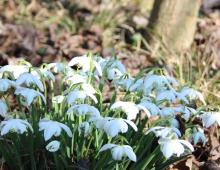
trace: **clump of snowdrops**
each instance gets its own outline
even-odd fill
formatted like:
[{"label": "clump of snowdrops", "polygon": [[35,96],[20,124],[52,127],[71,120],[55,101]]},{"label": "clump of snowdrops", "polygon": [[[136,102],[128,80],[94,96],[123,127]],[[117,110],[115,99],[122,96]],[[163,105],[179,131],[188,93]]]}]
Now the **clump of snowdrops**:
[{"label": "clump of snowdrops", "polygon": [[[43,64],[40,68],[32,67],[30,63],[24,61],[14,65],[7,65],[0,68],[0,113],[2,120],[0,124],[0,153],[3,159],[2,164],[12,169],[109,169],[163,169],[175,162],[188,156],[194,151],[193,144],[202,143],[204,146],[207,140],[203,130],[203,125],[206,129],[216,123],[220,124],[220,116],[218,112],[208,112],[204,110],[205,101],[201,93],[192,88],[185,86],[180,86],[174,78],[163,74],[161,69],[146,69],[133,78],[126,71],[125,67],[119,60],[112,58],[105,59],[89,54],[87,55],[73,58],[68,64],[60,63]],[[104,101],[103,92],[107,83],[114,88],[108,101]],[[181,125],[179,119],[186,124],[187,134],[179,129]],[[202,124],[191,123],[196,119],[200,120]]]}]

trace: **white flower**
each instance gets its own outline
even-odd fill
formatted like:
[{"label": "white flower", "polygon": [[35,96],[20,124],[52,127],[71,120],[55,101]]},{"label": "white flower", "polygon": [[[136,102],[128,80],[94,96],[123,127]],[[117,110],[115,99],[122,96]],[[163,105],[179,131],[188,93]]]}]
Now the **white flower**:
[{"label": "white flower", "polygon": [[128,145],[121,145],[123,146],[119,145],[112,144],[108,143],[110,144],[106,144],[103,146],[102,147],[99,152],[105,151],[106,150],[111,149],[111,153],[114,160],[122,160],[122,157],[125,156],[126,156],[131,160],[135,162],[136,162],[136,156],[132,148]]},{"label": "white flower", "polygon": [[176,90],[166,90],[162,91],[157,95],[156,100],[159,101],[166,100],[171,103],[172,103],[176,102],[178,98],[177,97],[177,92],[174,91]]},{"label": "white flower", "polygon": [[44,91],[44,87],[42,82],[35,76],[30,73],[23,73],[23,75],[22,73],[16,81],[16,84],[19,85],[24,84],[28,86],[29,87],[34,84],[35,85],[42,91]]},{"label": "white flower", "polygon": [[28,72],[29,68],[28,66],[22,65],[7,65],[0,68],[0,73],[4,73],[7,72],[11,73],[14,77],[16,79],[22,74],[26,72]]},{"label": "white flower", "polygon": [[201,93],[194,89],[187,87],[185,87],[181,90],[180,95],[180,96],[184,97],[188,97],[190,101],[191,100],[194,100],[198,99],[202,102],[204,103],[202,104],[206,104],[206,103],[202,94],[203,93]]},{"label": "white flower", "polygon": [[52,72],[51,72],[45,68],[41,69],[40,70],[40,71],[43,77],[48,80],[52,80],[54,82],[55,81],[55,77]]},{"label": "white flower", "polygon": [[189,119],[191,114],[195,114],[198,112],[194,109],[186,106],[179,106],[174,108],[176,112],[177,112],[183,113],[183,117],[187,122]]},{"label": "white flower", "polygon": [[70,67],[75,65],[79,65],[77,66],[82,67],[83,72],[87,72],[90,71],[91,68],[90,68],[93,63],[95,67],[100,76],[102,76],[102,69],[100,65],[96,61],[91,59],[91,58],[86,56],[86,55],[83,56],[75,57],[68,63],[68,67],[69,65]]},{"label": "white flower", "polygon": [[39,123],[39,131],[44,131],[44,137],[45,141],[49,140],[52,136],[60,136],[62,129],[66,132],[69,137],[72,137],[72,133],[69,127],[62,123],[55,121],[45,119],[41,119]]},{"label": "white flower", "polygon": [[2,121],[0,125],[1,133],[2,136],[8,133],[10,132],[8,131],[12,131],[15,132],[19,134],[22,134],[27,131],[28,127],[31,131],[32,133],[33,131],[33,130],[31,126],[26,120],[16,119],[7,119],[9,120]]},{"label": "white flower", "polygon": [[54,103],[58,104],[64,102],[65,98],[65,96],[61,95],[57,95],[59,96],[54,96],[52,99],[52,103]]},{"label": "white flower", "polygon": [[47,65],[48,70],[49,69],[51,69],[55,72],[53,73],[66,73],[67,69],[68,69],[67,66],[62,63],[51,63]]},{"label": "white flower", "polygon": [[220,127],[220,112],[205,112],[205,113],[201,115],[202,120],[203,124],[206,128],[208,128],[215,123],[217,123]]},{"label": "white flower", "polygon": [[160,115],[163,117],[170,116],[175,116],[176,112],[177,114],[178,112],[175,107],[164,107],[162,108],[161,109]]},{"label": "white flower", "polygon": [[204,133],[204,130],[200,128],[196,129],[194,129],[194,131],[192,135],[191,135],[189,139],[191,140],[189,141],[192,141],[195,146],[200,140],[203,144],[203,146],[206,144],[207,140]]},{"label": "white flower", "polygon": [[124,74],[125,74],[126,70],[124,65],[118,60],[113,59],[109,59],[105,65],[104,68],[105,70],[106,68],[107,78],[110,80],[118,79],[119,78]]},{"label": "white flower", "polygon": [[193,153],[194,149],[193,147],[188,141],[177,139],[170,139],[166,138],[162,138],[160,139],[159,139],[158,143],[160,144],[161,148],[161,150],[163,154],[167,159],[171,157],[172,155],[176,154],[178,158],[181,154],[183,154],[185,150],[185,148],[186,148],[192,151]]},{"label": "white flower", "polygon": [[5,92],[12,87],[15,87],[16,85],[14,81],[7,79],[0,79],[0,92]]},{"label": "white flower", "polygon": [[136,104],[132,102],[128,102],[118,101],[119,102],[115,102],[110,108],[112,110],[116,109],[120,109],[124,112],[126,113],[127,117],[128,120],[132,120],[136,118],[137,114],[139,113],[139,109],[145,110],[144,111],[147,115],[149,117],[151,116],[148,110],[140,105],[136,105]]},{"label": "white flower", "polygon": [[78,116],[89,115],[89,121],[93,121],[94,120],[101,117],[100,114],[99,110],[93,106],[91,106],[87,104],[81,104],[77,105],[74,105],[67,110],[67,114],[68,116],[72,113],[73,113]]},{"label": "white flower", "polygon": [[149,132],[153,132],[156,136],[157,137],[165,138],[168,137],[173,136],[173,135],[177,138],[181,136],[181,134],[179,130],[177,128],[173,127],[164,127],[158,126],[156,127],[150,128],[150,130],[148,130],[146,134],[151,133]]},{"label": "white flower", "polygon": [[86,97],[90,97],[96,104],[98,102],[96,96],[90,92],[77,90],[78,89],[75,89],[68,94],[67,101],[69,105],[74,103],[77,99],[85,100]]},{"label": "white flower", "polygon": [[35,90],[21,87],[18,87],[15,92],[16,95],[20,95],[24,97],[26,100],[26,101],[25,105],[30,106],[31,103],[33,102],[34,98],[39,97],[41,97],[45,104],[46,104],[46,100],[44,96],[39,92]]},{"label": "white flower", "polygon": [[120,69],[114,68],[109,68],[111,69],[107,69],[107,76],[108,80],[110,80],[119,79],[123,74],[124,73],[119,70]]},{"label": "white flower", "polygon": [[58,151],[58,150],[60,147],[60,142],[56,140],[52,141],[46,146],[46,149],[50,152],[54,152]]},{"label": "white flower", "polygon": [[3,102],[0,98],[0,115],[3,117],[5,117],[7,112],[7,106],[5,102]]},{"label": "white flower", "polygon": [[137,127],[132,121],[124,119],[119,118],[115,118],[105,117],[106,118],[101,118],[96,120],[95,123],[97,128],[104,130],[108,136],[114,137],[118,135],[118,133],[126,133],[128,130],[128,124],[136,131],[137,131]]},{"label": "white flower", "polygon": [[144,107],[148,110],[150,111],[151,115],[156,115],[160,114],[160,108],[155,104],[149,101],[143,101],[145,100],[141,101],[142,102],[137,105]]},{"label": "white flower", "polygon": [[75,74],[65,77],[64,81],[68,84],[71,85],[82,83],[86,83],[88,79],[88,76],[86,75],[76,74]]},{"label": "white flower", "polygon": [[134,80],[132,77],[127,77],[129,78],[116,79],[114,80],[115,86],[121,87],[127,91],[128,91]]},{"label": "white flower", "polygon": [[143,89],[144,83],[144,79],[142,78],[140,79],[139,79],[134,82],[132,82],[134,83],[130,86],[129,91],[134,92],[135,91],[139,91]]},{"label": "white flower", "polygon": [[164,89],[165,86],[171,86],[173,83],[173,85],[177,85],[178,84],[176,80],[173,78],[168,76],[158,75],[147,75],[144,80],[144,90],[145,94],[149,94],[149,92],[151,92],[154,88],[159,89]]},{"label": "white flower", "polygon": [[90,126],[88,122],[83,122],[79,124],[78,127],[78,131],[80,135],[83,131],[84,134],[84,137],[88,136],[88,135],[91,131],[91,130]]}]

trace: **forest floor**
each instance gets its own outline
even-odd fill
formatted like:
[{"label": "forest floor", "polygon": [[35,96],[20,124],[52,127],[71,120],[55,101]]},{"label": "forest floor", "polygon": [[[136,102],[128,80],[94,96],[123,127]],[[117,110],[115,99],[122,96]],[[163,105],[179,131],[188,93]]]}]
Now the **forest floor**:
[{"label": "forest floor", "polygon": [[[16,63],[19,59],[24,59],[30,62],[34,66],[38,66],[43,63],[60,62],[64,62],[69,60],[73,57],[83,55],[89,52],[100,55],[104,57],[115,56],[122,60],[132,75],[149,66],[166,68],[168,72],[176,77],[183,83],[193,84],[196,88],[201,90],[207,99],[210,106],[220,105],[220,75],[219,71],[220,65],[220,17],[218,13],[214,12],[207,15],[200,14],[197,25],[197,28],[193,44],[190,50],[177,54],[162,45],[155,51],[150,51],[147,43],[143,36],[149,17],[149,9],[142,9],[143,3],[138,1],[130,1],[128,4],[125,0],[121,2],[113,1],[109,3],[104,2],[100,3],[94,0],[83,0],[72,3],[68,1],[55,1],[52,3],[45,1],[42,3],[23,1],[17,1],[9,0],[0,2],[0,66]],[[210,143],[204,147],[198,146],[193,156],[182,164],[176,165],[177,169],[191,169],[193,163],[193,167],[198,167],[202,162],[206,162],[209,168],[213,165],[219,164],[220,158],[220,154],[219,135],[217,138],[214,130],[210,134]],[[208,170],[207,166],[203,168]]]}]

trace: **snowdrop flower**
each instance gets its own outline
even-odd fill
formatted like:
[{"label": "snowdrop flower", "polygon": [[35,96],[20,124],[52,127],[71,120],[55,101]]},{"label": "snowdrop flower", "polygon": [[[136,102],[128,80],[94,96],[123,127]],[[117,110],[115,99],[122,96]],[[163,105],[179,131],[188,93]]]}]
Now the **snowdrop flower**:
[{"label": "snowdrop flower", "polygon": [[105,64],[105,68],[103,69],[106,69],[107,77],[110,80],[118,79],[119,78],[126,73],[126,70],[124,65],[118,60],[113,59],[109,59],[107,63]]},{"label": "snowdrop flower", "polygon": [[52,72],[44,68],[42,69],[40,69],[40,71],[42,75],[45,79],[50,80],[54,82],[55,81],[55,77]]},{"label": "snowdrop flower", "polygon": [[159,101],[166,100],[170,102],[170,103],[174,103],[177,99],[177,93],[173,90],[164,90],[166,91],[162,91],[157,95],[156,100]]},{"label": "snowdrop flower", "polygon": [[115,86],[118,86],[126,90],[127,91],[128,91],[134,80],[132,77],[127,77],[129,78],[116,79],[114,80]]},{"label": "snowdrop flower", "polygon": [[202,94],[203,93],[201,93],[198,91],[194,89],[188,87],[184,87],[181,91],[179,95],[183,97],[188,97],[190,101],[191,100],[195,100],[198,99],[202,102],[204,103],[202,104],[206,104],[206,103]]},{"label": "snowdrop flower", "polygon": [[96,104],[98,101],[95,95],[90,92],[77,90],[78,89],[74,89],[73,91],[68,94],[67,99],[67,103],[70,105],[74,103],[77,99],[85,100],[87,98],[85,97],[90,97]]},{"label": "snowdrop flower", "polygon": [[147,75],[144,80],[144,90],[145,94],[149,94],[149,92],[151,92],[154,88],[159,89],[164,89],[165,86],[171,86],[171,84],[175,84],[174,85],[178,84],[176,80],[173,78],[168,76],[154,75]]},{"label": "snowdrop flower", "polygon": [[33,102],[34,98],[38,97],[42,97],[41,98],[44,102],[46,105],[46,100],[44,96],[39,92],[35,90],[22,87],[18,87],[15,92],[16,95],[20,95],[24,97],[26,100],[26,101],[25,105],[30,106],[31,103]]},{"label": "snowdrop flower", "polygon": [[206,144],[207,140],[204,133],[204,130],[200,128],[196,129],[194,129],[194,131],[190,138],[189,137],[190,141],[192,141],[195,146],[200,140],[203,144],[203,146]]},{"label": "snowdrop flower", "polygon": [[137,127],[132,121],[120,118],[116,118],[104,117],[106,118],[101,118],[96,120],[95,123],[97,128],[100,129],[104,130],[108,136],[114,137],[118,135],[118,133],[126,133],[128,130],[128,124],[136,131],[137,131]]},{"label": "snowdrop flower", "polygon": [[175,116],[176,114],[177,112],[178,114],[178,109],[177,111],[175,107],[163,107],[162,109],[161,107],[161,112],[160,113],[161,117],[171,116]]},{"label": "snowdrop flower", "polygon": [[4,73],[7,72],[11,73],[14,77],[16,79],[22,74],[26,72],[28,72],[29,68],[28,66],[22,65],[7,65],[0,68],[0,73]]},{"label": "snowdrop flower", "polygon": [[82,122],[84,123],[80,123],[78,127],[78,131],[80,135],[83,131],[84,134],[84,137],[88,136],[88,135],[91,131],[91,130],[90,126],[88,122]]},{"label": "snowdrop flower", "polygon": [[81,104],[77,105],[74,105],[67,110],[67,114],[69,117],[71,113],[73,113],[78,116],[79,116],[89,115],[90,119],[89,117],[89,121],[93,121],[91,120],[102,117],[100,115],[100,114],[99,110],[93,106],[91,106],[87,104]]},{"label": "snowdrop flower", "polygon": [[102,147],[99,152],[102,152],[106,150],[111,149],[112,158],[115,160],[122,160],[123,155],[124,156],[127,156],[130,160],[136,162],[136,156],[132,148],[128,145],[121,145],[123,146],[119,145],[112,144],[108,143],[110,144],[106,144],[103,146]]},{"label": "snowdrop flower", "polygon": [[52,69],[54,73],[61,73],[65,74],[69,68],[65,65],[62,63],[51,63],[47,65],[48,70],[49,69]]},{"label": "snowdrop flower", "polygon": [[160,114],[160,110],[158,106],[155,104],[149,101],[140,101],[142,102],[137,105],[140,106],[144,107],[148,110],[150,111],[151,115],[156,115]]},{"label": "snowdrop flower", "polygon": [[39,131],[44,131],[44,137],[45,141],[49,140],[52,136],[60,136],[62,129],[66,132],[69,137],[72,137],[72,133],[69,127],[64,124],[59,122],[46,119],[41,119],[39,123]]},{"label": "snowdrop flower", "polygon": [[59,96],[54,96],[52,99],[52,103],[54,103],[59,104],[64,102],[65,98],[65,96],[61,95],[57,95]]},{"label": "snowdrop flower", "polygon": [[7,104],[6,106],[5,102],[2,102],[4,101],[0,99],[0,115],[3,117],[5,117],[7,112]]},{"label": "snowdrop flower", "polygon": [[203,124],[206,128],[208,128],[215,123],[217,123],[220,127],[220,112],[205,112],[205,113],[201,115],[202,120]]},{"label": "snowdrop flower", "polygon": [[56,140],[52,141],[46,146],[46,149],[50,152],[55,152],[59,150],[60,146],[60,142]]},{"label": "snowdrop flower", "polygon": [[143,89],[144,81],[144,79],[142,78],[140,79],[139,79],[134,82],[132,82],[134,83],[130,86],[129,91],[134,92],[135,91],[139,91]]},{"label": "snowdrop flower", "polygon": [[176,138],[180,137],[181,135],[180,131],[176,128],[174,127],[164,127],[159,126],[155,127],[149,129],[151,130],[148,130],[146,134],[150,134],[148,133],[153,132],[156,136],[157,137],[164,138],[169,137],[174,135]]},{"label": "snowdrop flower", "polygon": [[77,65],[81,67],[82,67],[83,72],[87,72],[90,71],[91,63],[94,64],[95,67],[100,76],[102,76],[102,69],[100,65],[94,60],[92,60],[89,56],[88,58],[85,54],[84,56],[76,57],[73,58],[68,64],[68,66],[73,67],[71,66]]},{"label": "snowdrop flower", "polygon": [[12,87],[15,87],[16,85],[14,81],[7,79],[0,79],[0,92],[5,92]]},{"label": "snowdrop flower", "polygon": [[132,102],[128,102],[118,101],[119,102],[115,102],[110,108],[112,110],[116,109],[120,109],[124,112],[126,113],[127,117],[128,120],[132,120],[136,118],[137,114],[138,114],[140,109],[141,109],[145,112],[148,117],[150,117],[151,116],[149,111],[144,107],[143,107],[140,105],[136,105],[136,104]]},{"label": "snowdrop flower", "polygon": [[86,75],[76,74],[75,74],[65,77],[64,81],[68,84],[71,85],[82,83],[86,83],[88,79],[88,76]]},{"label": "snowdrop flower", "polygon": [[18,85],[25,84],[29,87],[30,86],[33,84],[37,86],[41,91],[44,91],[44,87],[42,82],[35,76],[30,73],[23,73],[23,75],[22,73],[16,81],[17,86]]},{"label": "snowdrop flower", "polygon": [[160,144],[161,150],[163,154],[167,159],[171,157],[172,155],[176,154],[178,158],[181,154],[183,154],[185,150],[185,148],[186,148],[193,152],[194,150],[193,146],[187,141],[178,139],[170,139],[166,138],[162,138],[160,139],[159,139],[158,143]]},{"label": "snowdrop flower", "polygon": [[183,117],[187,122],[189,119],[191,114],[195,114],[198,112],[194,109],[186,106],[179,106],[174,108],[176,112],[177,112],[183,113]]},{"label": "snowdrop flower", "polygon": [[11,131],[15,132],[19,134],[22,134],[28,130],[26,129],[30,129],[31,132],[33,132],[33,128],[31,126],[26,120],[16,119],[7,119],[9,120],[2,121],[0,124],[1,134],[2,136],[10,132]]}]

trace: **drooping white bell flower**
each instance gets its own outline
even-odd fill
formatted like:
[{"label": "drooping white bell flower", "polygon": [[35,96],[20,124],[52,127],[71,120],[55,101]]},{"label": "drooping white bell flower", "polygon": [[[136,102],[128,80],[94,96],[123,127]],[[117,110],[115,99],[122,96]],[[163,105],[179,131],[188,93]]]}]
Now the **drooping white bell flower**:
[{"label": "drooping white bell flower", "polygon": [[87,72],[91,70],[91,66],[94,65],[94,66],[101,77],[102,75],[102,69],[100,65],[94,60],[91,59],[93,58],[87,57],[85,54],[84,56],[74,57],[68,64],[68,66],[73,67],[71,66],[77,65],[82,68],[83,72]]},{"label": "drooping white bell flower", "polygon": [[88,122],[83,122],[78,125],[78,130],[79,134],[80,134],[84,133],[84,137],[88,136],[91,131],[91,128]]},{"label": "drooping white bell flower", "polygon": [[173,83],[173,85],[177,85],[178,84],[176,80],[172,77],[161,75],[155,75],[149,74],[151,75],[147,75],[144,80],[144,93],[147,94],[148,94],[155,88],[159,90],[162,89],[164,89],[165,86],[171,86]]},{"label": "drooping white bell flower", "polygon": [[191,143],[192,141],[195,146],[199,141],[200,143],[200,140],[203,144],[204,147],[207,141],[206,136],[205,138],[204,130],[200,128],[196,128],[198,129],[194,129],[194,131],[192,135],[191,135],[189,139],[190,139]]},{"label": "drooping white bell flower", "polygon": [[84,74],[80,75],[82,74],[74,74],[72,75],[66,76],[64,79],[64,80],[68,85],[72,85],[82,83],[86,83],[88,80],[88,76]]},{"label": "drooping white bell flower", "polygon": [[64,124],[59,122],[46,119],[41,119],[39,123],[39,131],[44,131],[44,137],[45,141],[49,140],[52,136],[60,136],[62,129],[66,132],[69,137],[72,137],[72,133],[70,129],[67,125]]},{"label": "drooping white bell flower", "polygon": [[23,96],[26,100],[25,105],[30,106],[33,101],[36,97],[40,97],[46,105],[46,100],[44,96],[39,92],[35,90],[27,88],[21,87],[17,87],[19,88],[16,88],[15,94],[18,95],[19,95]]},{"label": "drooping white bell flower", "polygon": [[65,74],[70,70],[72,69],[66,65],[62,63],[51,63],[47,65],[47,68],[51,70],[55,73],[60,73]]},{"label": "drooping white bell flower", "polygon": [[120,69],[114,68],[110,68],[108,69],[107,70],[107,79],[110,80],[119,79],[124,73],[119,70]]},{"label": "drooping white bell flower", "polygon": [[206,128],[208,128],[215,123],[217,123],[220,127],[220,112],[204,112],[201,116],[203,124]]},{"label": "drooping white bell flower", "polygon": [[104,117],[106,118],[102,118],[96,119],[95,124],[98,129],[101,129],[105,131],[108,136],[114,137],[118,135],[118,133],[126,133],[128,130],[128,125],[129,125],[136,131],[137,131],[137,127],[132,121],[120,118],[116,118]]},{"label": "drooping white bell flower", "polygon": [[106,144],[102,146],[99,152],[102,152],[106,150],[111,149],[112,158],[115,160],[122,160],[123,156],[127,156],[130,160],[136,162],[137,159],[135,154],[132,148],[128,145],[117,145],[109,143],[110,144]]},{"label": "drooping white bell flower", "polygon": [[126,113],[127,117],[128,120],[132,120],[136,118],[137,114],[138,114],[140,109],[141,109],[145,112],[148,117],[150,117],[151,116],[149,111],[144,107],[143,107],[140,105],[136,105],[136,104],[132,102],[128,102],[118,101],[119,102],[115,102],[110,108],[112,110],[116,109],[120,109],[124,112]]},{"label": "drooping white bell flower", "polygon": [[182,116],[187,122],[192,114],[194,115],[198,112],[194,109],[186,106],[181,105],[181,106],[174,107],[175,111],[178,112],[182,113],[183,114]]},{"label": "drooping white bell flower", "polygon": [[0,98],[0,115],[3,117],[5,117],[7,112],[7,107],[6,103],[2,100]]},{"label": "drooping white bell flower", "polygon": [[45,68],[41,68],[43,69],[39,69],[39,70],[44,78],[47,80],[50,80],[54,82],[55,81],[55,77],[52,72]]},{"label": "drooping white bell flower", "polygon": [[191,100],[195,100],[198,99],[202,102],[204,103],[202,104],[206,104],[206,103],[202,94],[203,93],[201,93],[198,91],[194,89],[188,87],[184,87],[180,92],[179,95],[182,97],[188,97],[190,101]]},{"label": "drooping white bell flower", "polygon": [[133,82],[131,86],[129,87],[129,91],[133,92],[136,91],[142,91],[143,90],[144,82],[144,78],[141,78]]},{"label": "drooping white bell flower", "polygon": [[162,107],[161,110],[160,114],[162,118],[163,117],[170,116],[175,116],[176,114],[177,112],[178,114],[178,109],[177,111],[175,107]]},{"label": "drooping white bell flower", "polygon": [[1,134],[2,136],[10,132],[10,131],[15,132],[19,134],[22,134],[27,131],[28,128],[31,132],[33,132],[33,128],[32,127],[26,120],[18,119],[7,119],[9,120],[5,120],[0,123],[0,128]]},{"label": "drooping white bell flower", "polygon": [[57,95],[59,96],[54,96],[52,99],[52,103],[54,103],[59,104],[64,102],[65,98],[65,96],[61,95]]},{"label": "drooping white bell flower", "polygon": [[187,149],[192,152],[194,151],[194,148],[193,147],[188,141],[179,139],[160,138],[158,142],[160,144],[160,148],[163,154],[167,159],[174,155],[174,154],[178,157],[182,155],[185,151],[185,149]]},{"label": "drooping white bell flower", "polygon": [[7,72],[11,73],[14,77],[16,79],[22,74],[29,71],[29,67],[25,65],[7,65],[0,68],[0,73],[4,73]]},{"label": "drooping white bell flower", "polygon": [[13,81],[8,79],[0,79],[0,92],[5,92],[12,87],[15,87],[16,85],[17,84]]},{"label": "drooping white bell flower", "polygon": [[48,145],[47,143],[46,149],[50,152],[55,152],[59,150],[60,146],[60,142],[56,140],[51,141]]},{"label": "drooping white bell flower", "polygon": [[67,114],[68,116],[72,113],[73,113],[78,116],[82,116],[87,115],[89,116],[89,121],[93,121],[91,120],[96,119],[101,117],[100,114],[99,110],[93,106],[91,106],[87,104],[80,104],[78,105],[74,105],[67,110]]},{"label": "drooping white bell flower", "polygon": [[84,100],[88,97],[90,97],[96,104],[98,101],[95,95],[89,92],[75,89],[69,93],[67,97],[67,102],[69,105],[73,104],[76,100],[81,99],[79,100]]},{"label": "drooping white bell flower", "polygon": [[163,91],[162,91],[157,95],[156,100],[159,101],[166,100],[171,103],[175,103],[177,100],[177,93],[173,90],[165,90]]},{"label": "drooping white bell flower", "polygon": [[26,85],[29,87],[32,85],[36,85],[41,91],[44,91],[44,87],[43,84],[37,77],[30,73],[23,73],[23,75],[22,73],[16,81],[16,84],[19,85],[25,84]]},{"label": "drooping white bell flower", "polygon": [[151,128],[145,133],[148,134],[151,132],[152,132],[157,136],[155,137],[166,138],[174,135],[176,138],[180,137],[181,135],[180,131],[176,128],[174,127],[167,127],[158,126]]},{"label": "drooping white bell flower", "polygon": [[129,78],[124,78],[116,79],[115,78],[114,83],[116,87],[120,87],[125,90],[128,91],[134,80],[132,77],[127,77]]},{"label": "drooping white bell flower", "polygon": [[145,101],[147,100],[143,101],[145,100],[141,101],[142,102],[137,105],[144,107],[150,111],[151,115],[156,115],[160,114],[160,108],[155,104],[149,101]]}]

